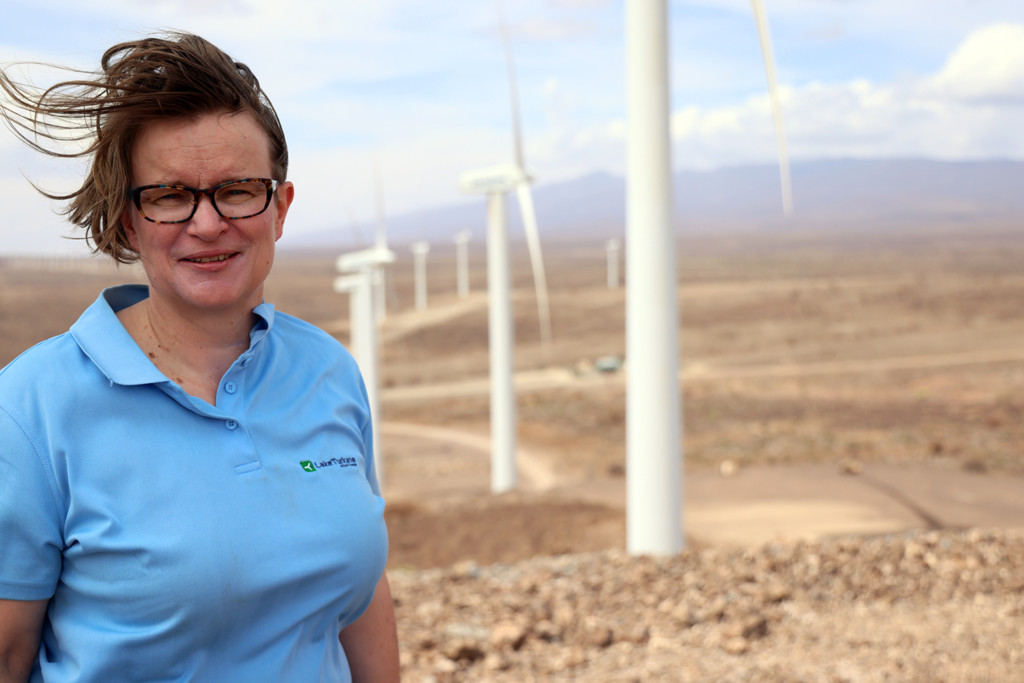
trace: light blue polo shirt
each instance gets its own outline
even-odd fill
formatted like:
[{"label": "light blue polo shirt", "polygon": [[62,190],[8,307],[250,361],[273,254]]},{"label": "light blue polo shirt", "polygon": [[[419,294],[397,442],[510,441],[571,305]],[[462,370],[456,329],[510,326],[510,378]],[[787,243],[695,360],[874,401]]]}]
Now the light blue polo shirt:
[{"label": "light blue polo shirt", "polygon": [[33,347],[0,372],[0,599],[50,599],[40,655],[31,680],[109,683],[113,681],[349,681],[351,676],[337,634],[365,610],[386,564],[387,538],[373,460],[368,400],[356,364],[339,343],[315,327],[263,304],[254,309],[259,319],[250,334],[250,346],[221,378],[215,407],[186,393],[153,366],[119,322],[114,312],[148,296],[145,286],[132,285],[107,289],[66,333]]}]

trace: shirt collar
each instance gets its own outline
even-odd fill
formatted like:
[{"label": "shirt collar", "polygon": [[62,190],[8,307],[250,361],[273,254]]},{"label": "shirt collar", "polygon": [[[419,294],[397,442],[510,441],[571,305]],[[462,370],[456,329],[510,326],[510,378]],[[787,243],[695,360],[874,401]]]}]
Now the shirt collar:
[{"label": "shirt collar", "polygon": [[[135,284],[116,286],[103,290],[97,299],[71,327],[70,333],[82,350],[111,382],[123,385],[138,385],[169,381],[146,356],[118,319],[116,312],[149,297],[148,286]],[[273,327],[275,311],[273,304],[264,302],[252,309],[258,320],[250,331],[250,347],[246,354],[252,354]]]}]

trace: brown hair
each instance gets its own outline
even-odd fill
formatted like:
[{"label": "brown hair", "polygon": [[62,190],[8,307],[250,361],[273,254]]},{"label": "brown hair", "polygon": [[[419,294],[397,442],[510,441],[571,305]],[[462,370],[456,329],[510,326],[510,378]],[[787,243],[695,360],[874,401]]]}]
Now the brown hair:
[{"label": "brown hair", "polygon": [[[14,133],[34,149],[54,157],[92,157],[91,169],[80,188],[64,196],[36,189],[49,198],[68,202],[62,212],[73,225],[83,228],[94,252],[105,252],[120,263],[132,263],[139,257],[128,241],[120,219],[128,207],[133,143],[139,131],[152,121],[222,112],[251,114],[268,136],[273,178],[285,182],[289,158],[284,133],[275,110],[250,69],[198,35],[174,32],[111,46],[101,58],[101,72],[79,80],[66,80],[42,91],[14,81],[0,68],[0,86],[12,100],[0,103],[0,114]],[[79,151],[56,149],[46,143],[88,143]]]}]

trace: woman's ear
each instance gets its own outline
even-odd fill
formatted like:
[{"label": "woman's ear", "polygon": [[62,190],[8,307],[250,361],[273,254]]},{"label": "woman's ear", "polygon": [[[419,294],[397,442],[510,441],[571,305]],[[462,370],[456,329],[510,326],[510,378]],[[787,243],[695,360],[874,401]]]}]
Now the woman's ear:
[{"label": "woman's ear", "polygon": [[280,239],[283,233],[283,227],[287,213],[294,198],[294,183],[287,181],[278,185],[274,200],[276,208],[275,227],[275,239]]},{"label": "woman's ear", "polygon": [[128,242],[135,251],[138,252],[137,233],[131,219],[131,207],[126,207],[121,216],[120,223],[123,231]]}]

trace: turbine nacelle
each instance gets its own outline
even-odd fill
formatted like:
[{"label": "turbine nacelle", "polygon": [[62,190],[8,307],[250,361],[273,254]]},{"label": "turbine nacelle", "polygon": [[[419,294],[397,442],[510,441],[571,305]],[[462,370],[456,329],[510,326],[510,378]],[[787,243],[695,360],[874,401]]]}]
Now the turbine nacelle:
[{"label": "turbine nacelle", "polygon": [[533,178],[521,168],[512,164],[502,164],[474,171],[467,172],[460,177],[459,182],[460,189],[464,192],[470,194],[481,194],[485,195],[514,192],[521,184],[532,182]]},{"label": "turbine nacelle", "polygon": [[376,247],[343,254],[336,259],[336,269],[341,272],[359,271],[394,262],[396,258],[395,253],[386,248]]}]

